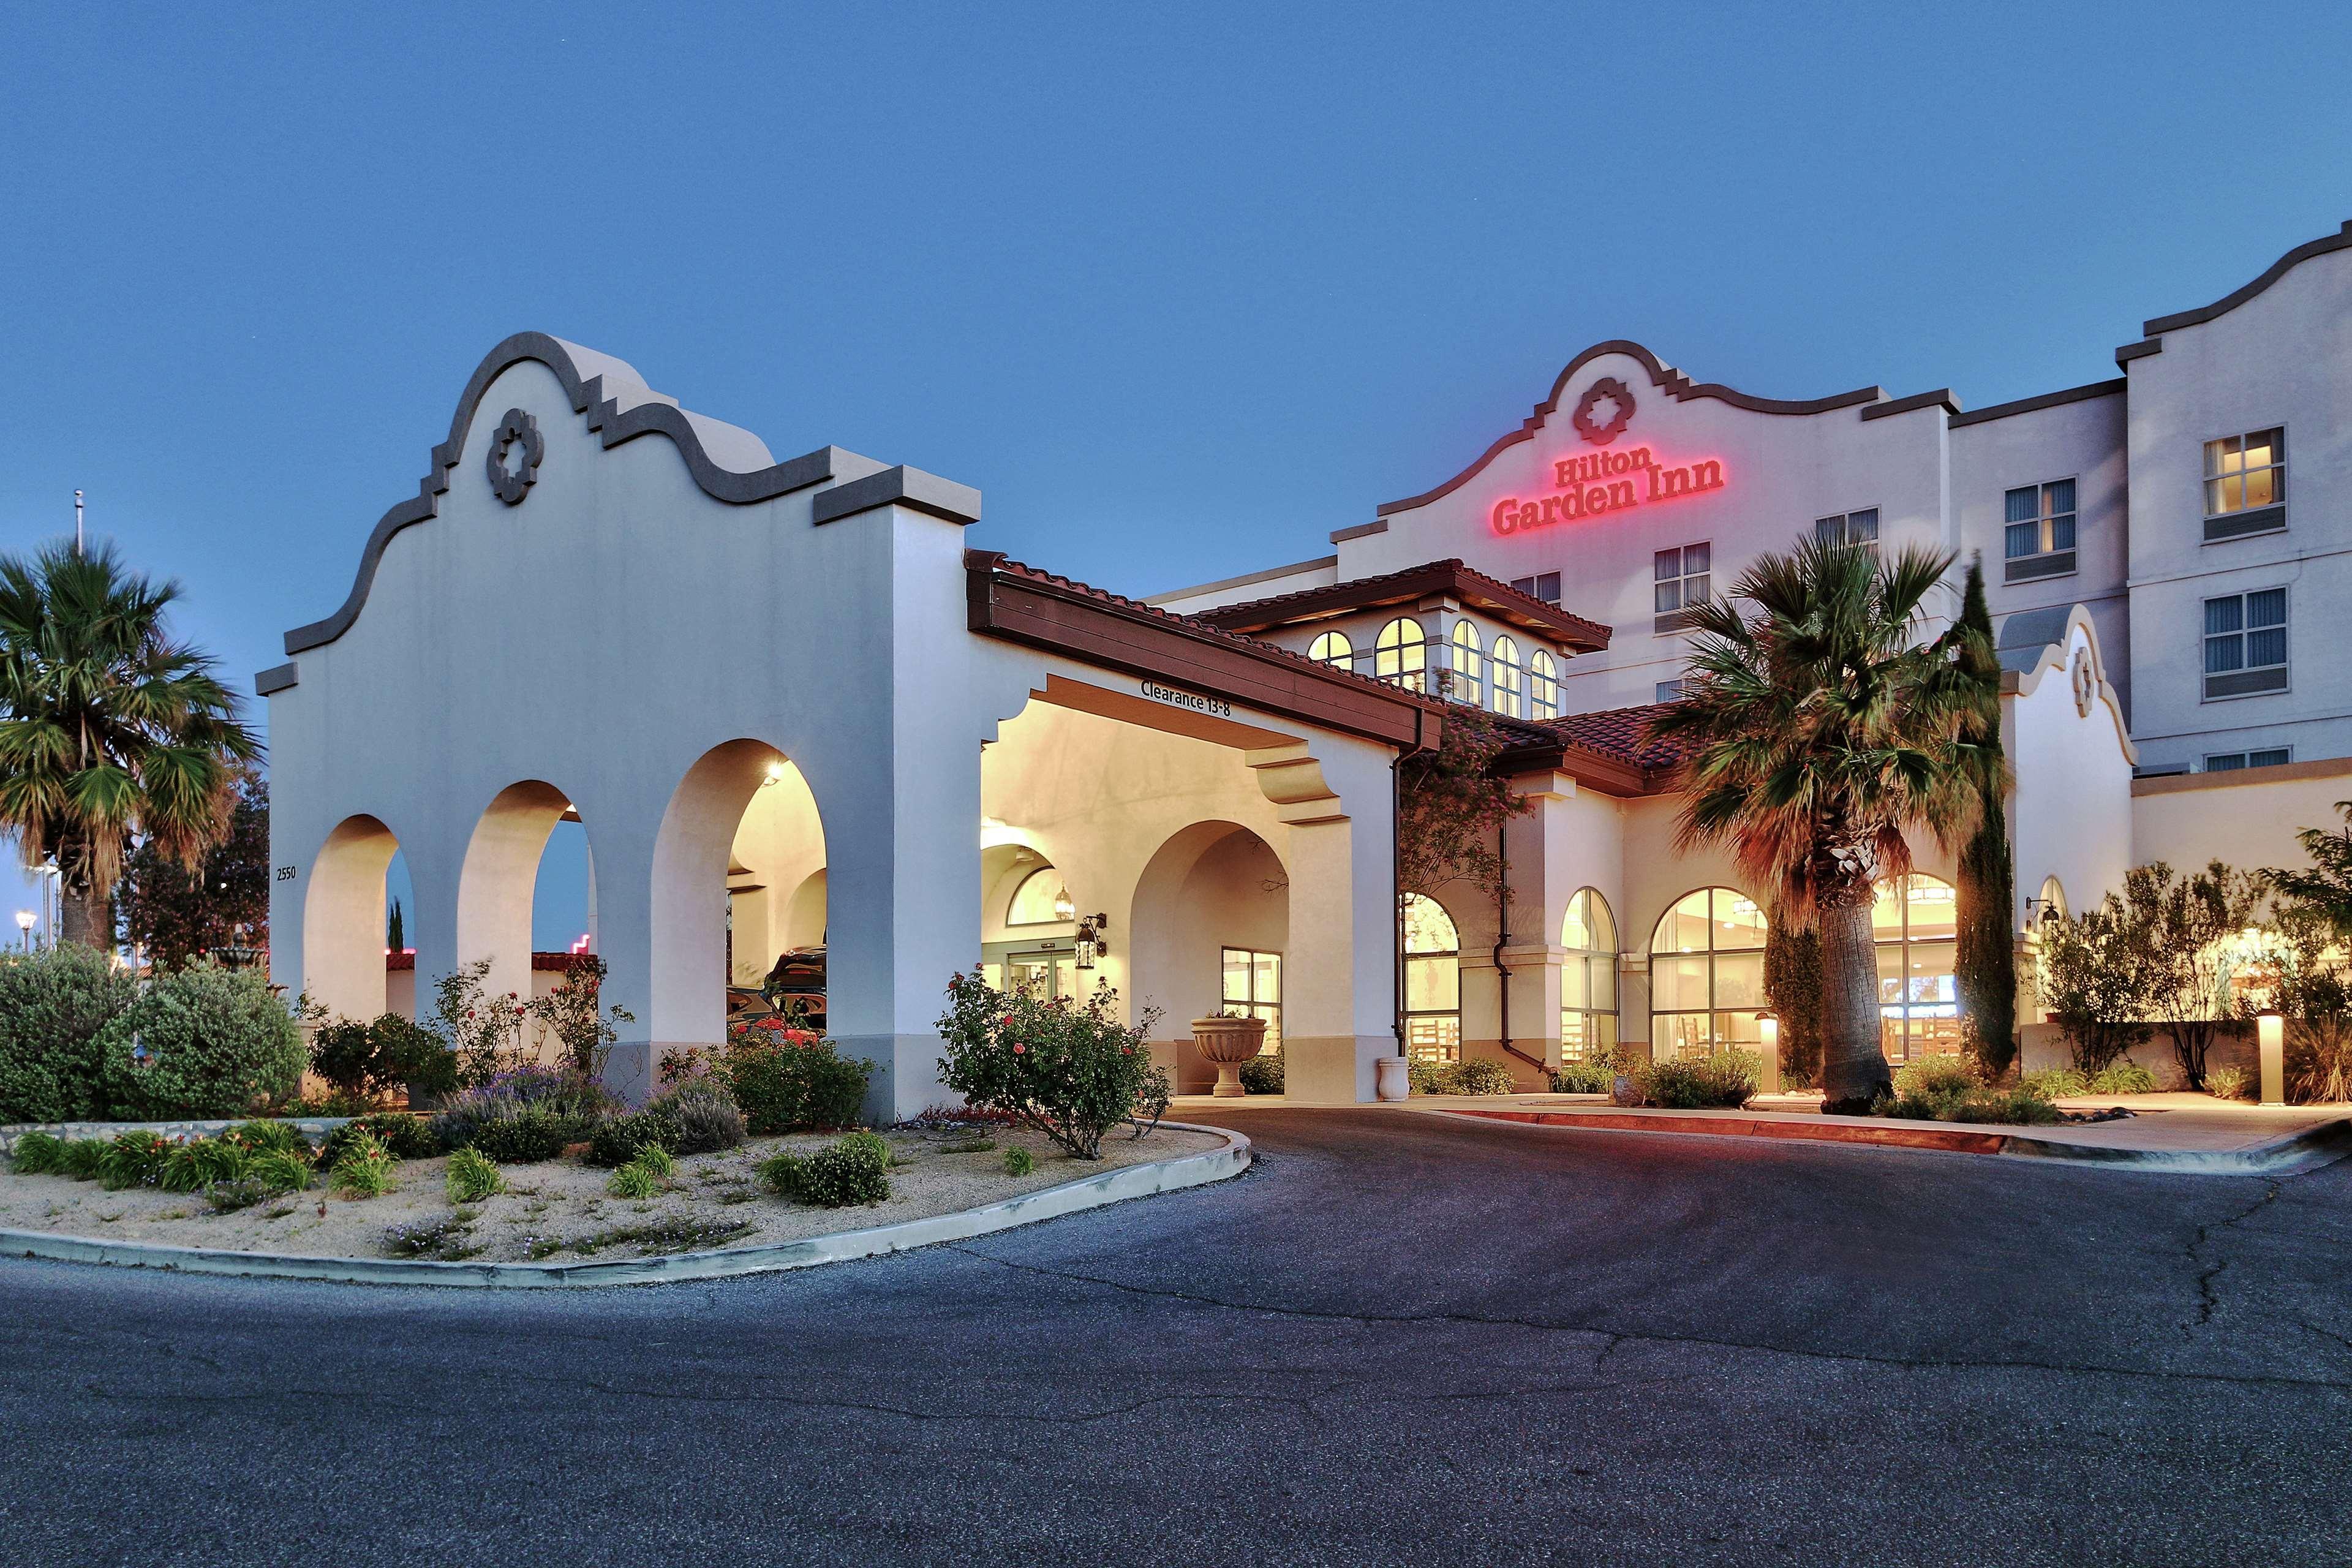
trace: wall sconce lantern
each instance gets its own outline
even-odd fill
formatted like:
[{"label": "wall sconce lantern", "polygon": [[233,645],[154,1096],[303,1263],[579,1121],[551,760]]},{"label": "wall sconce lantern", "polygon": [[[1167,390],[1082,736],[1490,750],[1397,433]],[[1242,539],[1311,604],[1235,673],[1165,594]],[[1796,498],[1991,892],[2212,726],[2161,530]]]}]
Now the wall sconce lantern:
[{"label": "wall sconce lantern", "polygon": [[2275,1008],[2266,1007],[2257,1015],[2256,1022],[2260,1085],[2260,1102],[2265,1106],[2284,1106],[2283,1086],[2283,1049],[2284,1016]]},{"label": "wall sconce lantern", "polygon": [[1108,923],[1106,914],[1098,913],[1080,921],[1076,935],[1076,967],[1083,972],[1095,969],[1097,959],[1108,952],[1108,945],[1102,935]]}]

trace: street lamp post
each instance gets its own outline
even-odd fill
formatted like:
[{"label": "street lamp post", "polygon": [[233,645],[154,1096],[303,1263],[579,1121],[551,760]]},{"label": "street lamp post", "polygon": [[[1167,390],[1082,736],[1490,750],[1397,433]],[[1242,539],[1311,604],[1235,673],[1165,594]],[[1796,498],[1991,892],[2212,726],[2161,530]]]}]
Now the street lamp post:
[{"label": "street lamp post", "polygon": [[20,930],[24,951],[28,953],[31,950],[31,934],[37,917],[34,911],[29,910],[18,910],[16,918]]}]

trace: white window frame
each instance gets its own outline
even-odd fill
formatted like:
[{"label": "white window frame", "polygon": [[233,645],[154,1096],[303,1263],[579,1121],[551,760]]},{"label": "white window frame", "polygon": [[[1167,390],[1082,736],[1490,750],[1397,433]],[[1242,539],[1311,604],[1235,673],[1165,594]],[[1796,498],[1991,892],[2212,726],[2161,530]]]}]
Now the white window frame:
[{"label": "white window frame", "polygon": [[[2200,444],[2200,503],[2205,527],[2204,542],[2218,543],[2284,531],[2287,528],[2287,460],[2285,457],[2285,421],[2209,437]],[[2250,437],[2275,435],[2275,460],[2256,470],[2273,475],[2273,498],[2257,506],[2245,503],[2242,482],[2247,470],[2243,466],[2244,445]],[[2212,523],[2248,513],[2259,513],[2275,510],[2279,517],[2275,526],[2240,532],[2213,533]],[[2238,505],[2213,509],[2216,488],[2233,477],[2241,479],[2241,496]],[[2215,447],[2232,442],[2242,463],[2235,475],[2217,468],[2213,463]]]},{"label": "white window frame", "polygon": [[[1376,636],[1373,655],[1373,678],[1418,692],[1425,690],[1429,640],[1427,628],[1416,616],[1398,616],[1382,625]],[[1401,635],[1392,643],[1390,634],[1409,627],[1414,636],[1409,642]]]},{"label": "white window frame", "polygon": [[[1282,1023],[1283,954],[1279,951],[1250,949],[1225,944],[1220,950],[1220,1003],[1225,1008],[1236,1008],[1252,1017],[1265,1018],[1268,1026],[1260,1055],[1279,1056],[1283,1046]],[[1230,960],[1236,954],[1243,956],[1249,995],[1234,996],[1227,982],[1233,966]],[[1260,966],[1258,959],[1272,958],[1274,995],[1269,999],[1256,994]]]},{"label": "white window frame", "polygon": [[[1813,536],[1816,542],[1826,545],[1851,546],[1864,550],[1875,560],[1878,555],[1879,534],[1882,520],[1882,509],[1874,506],[1867,508],[1854,508],[1843,512],[1818,517],[1813,521]],[[1866,540],[1854,541],[1847,537],[1854,520],[1867,517],[1870,534]],[[1834,525],[1835,538],[1824,536],[1831,525]]]},{"label": "white window frame", "polygon": [[1454,700],[1472,706],[1484,706],[1486,651],[1475,624],[1466,618],[1456,619],[1449,641],[1453,688],[1447,694]]},{"label": "white window frame", "polygon": [[[1712,540],[1691,542],[1654,552],[1654,633],[1668,636],[1681,629],[1681,623],[1690,609],[1712,597]],[[1688,571],[1689,553],[1694,550],[1705,552],[1705,564],[1696,572]],[[1666,606],[1659,591],[1672,584],[1676,604]],[[1661,574],[1669,556],[1675,557],[1673,574]],[[1695,595],[1692,584],[1699,585]]]},{"label": "white window frame", "polygon": [[1538,647],[1529,656],[1527,668],[1528,716],[1533,721],[1542,722],[1559,719],[1560,711],[1560,681],[1559,662],[1549,650]]},{"label": "white window frame", "polygon": [[1489,679],[1493,710],[1505,717],[1524,718],[1525,698],[1525,678],[1517,640],[1506,634],[1496,636],[1488,659]]}]

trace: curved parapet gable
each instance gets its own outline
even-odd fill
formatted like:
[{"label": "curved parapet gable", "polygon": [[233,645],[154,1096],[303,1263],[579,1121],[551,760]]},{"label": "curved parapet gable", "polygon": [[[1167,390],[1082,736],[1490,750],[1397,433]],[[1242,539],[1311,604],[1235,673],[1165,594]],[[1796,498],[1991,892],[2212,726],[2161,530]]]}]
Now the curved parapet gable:
[{"label": "curved parapet gable", "polygon": [[501,374],[524,361],[541,363],[556,376],[575,410],[607,449],[644,436],[662,435],[673,444],[698,488],[714,499],[730,504],[751,504],[835,479],[856,479],[883,471],[884,465],[831,446],[781,463],[773,462],[764,444],[752,433],[686,410],[649,388],[636,371],[624,361],[538,332],[520,332],[499,342],[476,368],[459,398],[447,439],[436,447],[416,497],[393,508],[380,519],[366,542],[352,592],[332,616],[286,633],[285,651],[290,656],[336,640],[356,621],[389,541],[403,529],[436,517],[452,471],[465,458],[465,438],[484,393]]},{"label": "curved parapet gable", "polygon": [[2075,693],[2077,706],[2086,714],[2092,700],[2101,704],[2108,715],[2126,761],[2137,764],[2139,753],[2130,737],[2118,694],[2106,676],[2105,655],[2095,622],[2084,605],[2076,603],[2011,614],[2003,620],[1997,640],[2003,692],[2030,697],[2052,672],[2073,679],[2068,653],[2079,627],[2087,649],[2086,682],[2088,700],[2080,689]]},{"label": "curved parapet gable", "polygon": [[[1554,416],[1571,379],[1593,360],[1612,353],[1632,358],[1645,370],[1652,386],[1677,401],[1713,399],[1749,412],[1797,416],[1816,415],[1846,407],[1878,403],[1885,397],[1883,387],[1869,386],[1816,400],[1782,400],[1754,396],[1717,383],[1694,384],[1643,346],[1629,340],[1612,340],[1594,344],[1576,355],[1559,374],[1548,398],[1538,405],[1518,430],[1500,437],[1472,463],[1444,484],[1420,495],[1379,505],[1375,515],[1383,518],[1438,500],[1470,481],[1499,454],[1517,444],[1532,439]],[[1927,395],[1930,400],[1942,401],[1945,394]]]}]

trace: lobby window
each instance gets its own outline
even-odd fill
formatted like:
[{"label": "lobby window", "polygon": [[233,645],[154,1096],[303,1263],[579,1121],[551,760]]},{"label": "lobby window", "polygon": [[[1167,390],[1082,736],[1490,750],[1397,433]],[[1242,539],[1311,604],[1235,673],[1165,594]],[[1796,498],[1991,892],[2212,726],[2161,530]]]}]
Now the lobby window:
[{"label": "lobby window", "polygon": [[1688,610],[1702,604],[1711,596],[1711,542],[1702,542],[1654,552],[1654,632],[1663,634],[1682,628]]},{"label": "lobby window", "polygon": [[2279,587],[2204,600],[2203,698],[2208,700],[2283,691],[2288,687],[2287,595],[2284,587]]},{"label": "lobby window", "polygon": [[2284,428],[2276,427],[2210,441],[2204,444],[2205,508],[2204,538],[2209,542],[2284,529],[2286,525]]},{"label": "lobby window", "polygon": [[1224,1008],[1268,1021],[1261,1055],[1278,1055],[1281,1047],[1281,953],[1224,946],[1222,950],[1222,999]]},{"label": "lobby window", "polygon": [[1352,669],[1354,651],[1350,639],[1342,632],[1328,631],[1315,637],[1307,653],[1312,659],[1345,669]]},{"label": "lobby window", "polygon": [[1561,1056],[1568,1062],[1600,1061],[1613,1052],[1618,1042],[1616,930],[1609,907],[1597,890],[1589,887],[1579,890],[1570,901],[1559,942],[1567,951],[1561,964]]},{"label": "lobby window", "polygon": [[1875,889],[1872,919],[1877,953],[1883,1048],[1889,1061],[1897,1064],[1924,1056],[1955,1054],[1961,1048],[1956,979],[1957,902],[1951,884],[1916,873],[1880,883]]},{"label": "lobby window", "polygon": [[1558,719],[1559,712],[1559,690],[1557,663],[1549,652],[1538,648],[1531,656],[1528,667],[1529,717],[1538,721]]},{"label": "lobby window", "polygon": [[2292,748],[2270,748],[2236,752],[2209,753],[2204,756],[2202,766],[2205,772],[2236,771],[2251,767],[2263,767],[2284,764],[2292,761]]},{"label": "lobby window", "polygon": [[1425,633],[1418,620],[1401,617],[1382,626],[1376,638],[1373,676],[1414,691],[1423,690],[1426,658]]},{"label": "lobby window", "polygon": [[1654,931],[1650,962],[1653,1060],[1706,1054],[1735,1047],[1756,1049],[1761,1040],[1756,1015],[1763,1005],[1763,950],[1769,926],[1757,903],[1731,888],[1714,887],[1688,893],[1667,911]]},{"label": "lobby window", "polygon": [[1006,924],[1012,926],[1065,923],[1075,919],[1075,907],[1058,872],[1049,865],[1033,872],[1017,886],[1008,907]]},{"label": "lobby window", "polygon": [[1491,664],[1492,704],[1495,711],[1505,716],[1516,718],[1522,716],[1522,669],[1517,644],[1509,636],[1497,636],[1494,645]]},{"label": "lobby window", "polygon": [[1874,557],[1878,551],[1879,512],[1875,508],[1815,519],[1814,538],[1822,545],[1852,547],[1864,550]]},{"label": "lobby window", "polygon": [[1409,1055],[1421,1060],[1452,1062],[1460,1058],[1459,944],[1455,924],[1438,901],[1419,894],[1407,894],[1404,899],[1405,1029]]},{"label": "lobby window", "polygon": [[1556,606],[1560,603],[1561,584],[1561,574],[1556,571],[1511,580],[1509,584],[1513,589],[1546,604]]},{"label": "lobby window", "polygon": [[2069,479],[2005,491],[2004,582],[2014,583],[2070,574],[2076,570],[2075,480]]},{"label": "lobby window", "polygon": [[1450,696],[1455,700],[1473,706],[1483,705],[1485,658],[1478,631],[1470,621],[1456,621],[1452,636],[1453,678]]}]

